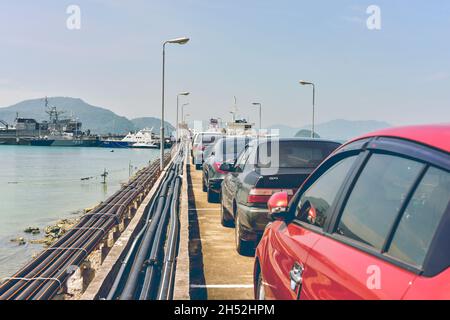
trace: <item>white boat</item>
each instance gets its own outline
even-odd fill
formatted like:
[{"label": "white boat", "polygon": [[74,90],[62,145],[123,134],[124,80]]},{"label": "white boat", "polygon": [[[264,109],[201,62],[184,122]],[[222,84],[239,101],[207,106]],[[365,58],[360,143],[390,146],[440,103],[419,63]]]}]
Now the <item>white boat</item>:
[{"label": "white boat", "polygon": [[134,134],[133,133],[129,133],[122,141],[130,143],[130,147],[133,148],[152,148],[150,149],[158,148],[158,145],[155,139],[153,132],[153,128],[149,129],[145,128]]}]

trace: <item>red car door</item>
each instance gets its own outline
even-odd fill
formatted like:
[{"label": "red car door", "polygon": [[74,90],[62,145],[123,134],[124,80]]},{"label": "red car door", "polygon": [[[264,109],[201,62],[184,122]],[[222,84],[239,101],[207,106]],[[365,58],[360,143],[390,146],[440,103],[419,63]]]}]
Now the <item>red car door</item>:
[{"label": "red car door", "polygon": [[299,277],[307,264],[308,253],[313,245],[319,240],[320,236],[315,233],[299,227],[293,224],[286,225],[284,222],[274,222],[270,231],[267,239],[270,243],[264,265],[263,277],[265,282],[265,299],[290,300],[297,300],[301,289],[300,283],[295,283],[291,277],[295,277],[295,272]]},{"label": "red car door", "polygon": [[290,209],[299,211],[306,204],[310,205],[311,209],[307,218],[308,228],[302,226],[303,221],[297,221],[287,224],[283,222],[274,222],[269,229],[262,245],[266,253],[262,268],[262,274],[265,285],[265,297],[269,299],[298,299],[304,297],[303,284],[305,276],[312,273],[309,269],[309,252],[322,237],[322,230],[330,216],[332,205],[337,197],[340,188],[355,162],[357,155],[353,155],[344,158],[330,159],[325,166],[330,168],[325,173],[317,177],[311,176],[310,187],[300,195],[299,207]]},{"label": "red car door", "polygon": [[304,274],[302,299],[327,300],[356,300],[401,299],[415,278],[415,274],[352,247],[335,240],[324,237],[315,245],[308,258],[308,269]]},{"label": "red car door", "polygon": [[389,258],[386,247],[400,211],[405,206],[404,202],[413,186],[420,177],[426,165],[406,158],[383,154],[373,153],[354,184],[346,201],[342,206],[341,214],[330,237],[323,237],[313,248],[308,259],[308,273],[304,275],[303,288],[305,297],[313,299],[402,299],[416,277],[415,273]]}]

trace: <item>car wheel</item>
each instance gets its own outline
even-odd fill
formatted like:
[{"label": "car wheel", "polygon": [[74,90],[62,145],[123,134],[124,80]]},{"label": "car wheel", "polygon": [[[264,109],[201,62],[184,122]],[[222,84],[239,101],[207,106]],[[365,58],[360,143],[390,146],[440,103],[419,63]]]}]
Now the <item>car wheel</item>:
[{"label": "car wheel", "polygon": [[221,206],[221,222],[222,226],[231,228],[232,227],[234,226],[234,221],[226,218],[226,214],[228,216],[230,215],[228,210],[225,207],[223,203],[223,199],[222,197]]},{"label": "car wheel", "polygon": [[265,297],[265,288],[263,280],[261,270],[258,275],[257,285],[256,290],[256,300],[266,300]]},{"label": "car wheel", "polygon": [[251,248],[249,243],[243,240],[242,240],[241,236],[242,230],[241,232],[242,227],[240,221],[239,215],[240,214],[236,213],[235,222],[235,235],[236,249],[239,254],[245,256],[252,256]]}]

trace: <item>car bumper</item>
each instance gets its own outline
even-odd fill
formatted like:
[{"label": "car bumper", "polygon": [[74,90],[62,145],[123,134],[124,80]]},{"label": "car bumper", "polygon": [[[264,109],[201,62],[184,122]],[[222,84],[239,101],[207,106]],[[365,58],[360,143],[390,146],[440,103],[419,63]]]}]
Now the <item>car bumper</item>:
[{"label": "car bumper", "polygon": [[265,208],[251,207],[244,205],[238,205],[238,212],[240,216],[241,227],[242,233],[242,239],[246,241],[257,241],[261,238],[266,226],[271,221],[268,214],[268,209]]}]

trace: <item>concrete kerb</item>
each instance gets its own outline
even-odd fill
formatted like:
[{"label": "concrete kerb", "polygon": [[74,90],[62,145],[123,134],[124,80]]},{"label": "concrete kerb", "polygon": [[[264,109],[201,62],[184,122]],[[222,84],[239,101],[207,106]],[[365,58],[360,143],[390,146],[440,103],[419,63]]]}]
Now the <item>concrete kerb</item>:
[{"label": "concrete kerb", "polygon": [[189,148],[186,148],[186,151],[183,172],[181,197],[180,204],[180,229],[179,250],[177,259],[175,279],[175,285],[173,297],[174,300],[190,300],[190,271],[189,252],[188,248],[189,244],[189,223],[188,200],[187,166],[189,159]]}]

